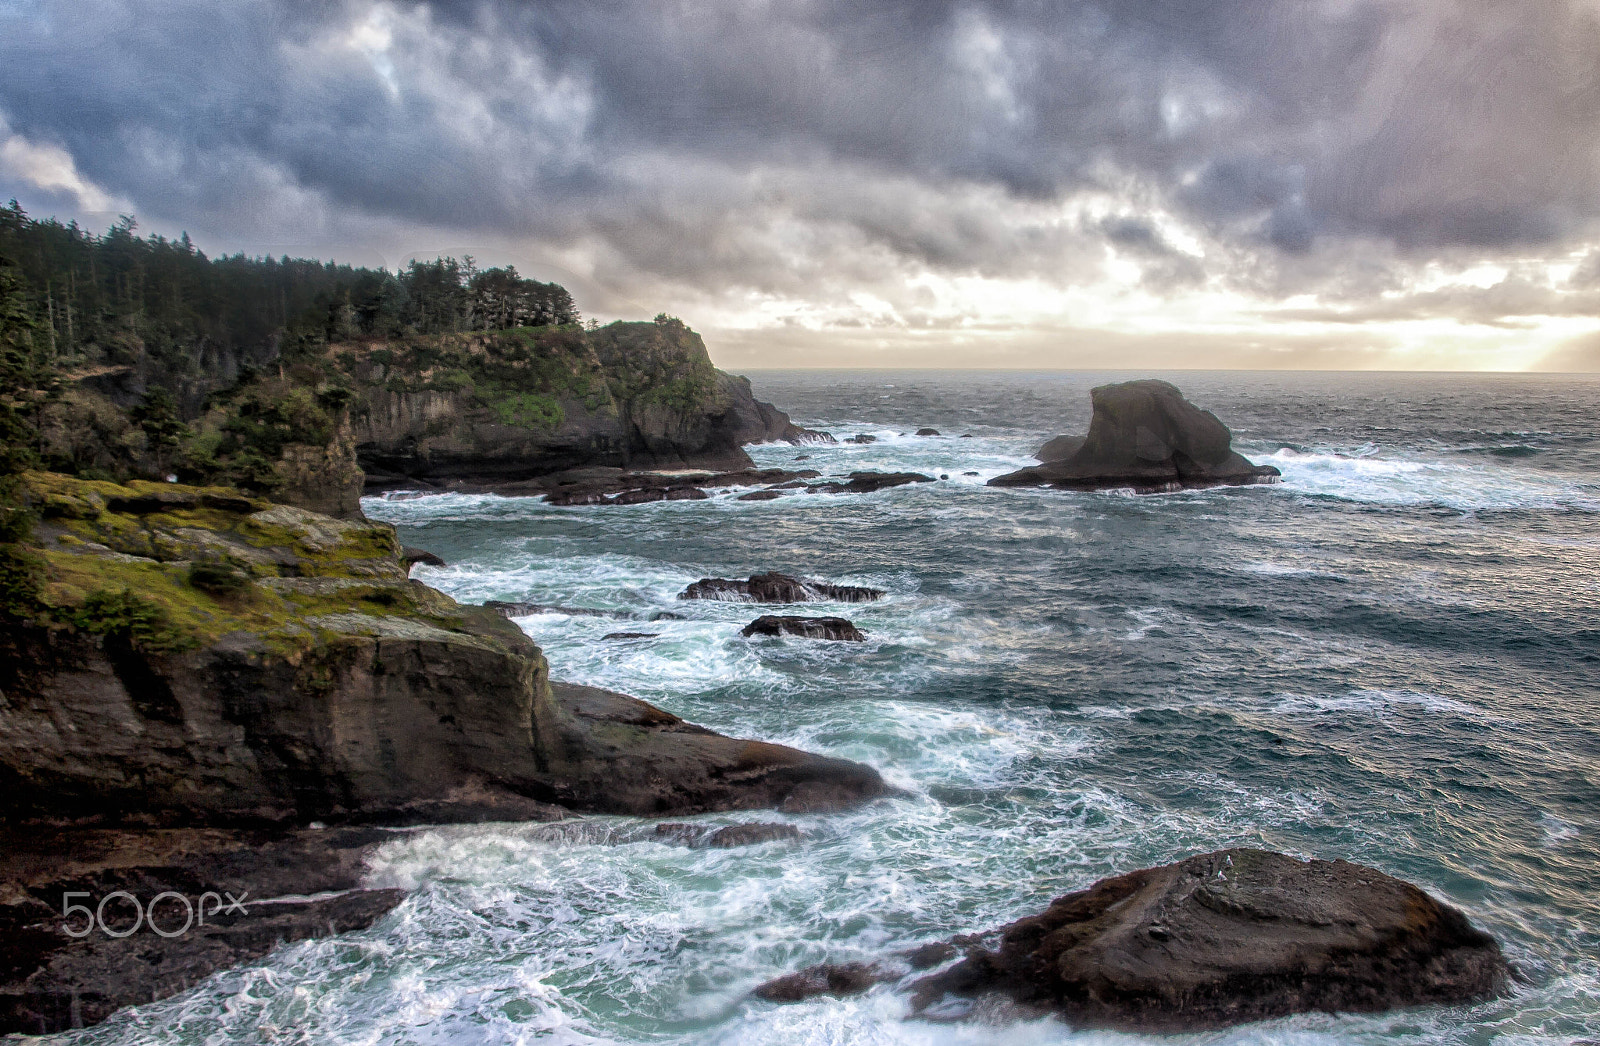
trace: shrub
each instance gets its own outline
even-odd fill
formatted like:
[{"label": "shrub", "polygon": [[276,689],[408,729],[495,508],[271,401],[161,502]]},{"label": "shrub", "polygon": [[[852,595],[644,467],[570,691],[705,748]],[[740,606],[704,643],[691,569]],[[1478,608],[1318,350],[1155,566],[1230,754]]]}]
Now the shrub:
[{"label": "shrub", "polygon": [[90,593],[82,607],[68,613],[65,617],[78,629],[124,642],[134,649],[144,653],[161,653],[179,651],[195,644],[193,639],[174,626],[165,610],[159,604],[136,595],[127,587],[119,592],[103,589]]}]

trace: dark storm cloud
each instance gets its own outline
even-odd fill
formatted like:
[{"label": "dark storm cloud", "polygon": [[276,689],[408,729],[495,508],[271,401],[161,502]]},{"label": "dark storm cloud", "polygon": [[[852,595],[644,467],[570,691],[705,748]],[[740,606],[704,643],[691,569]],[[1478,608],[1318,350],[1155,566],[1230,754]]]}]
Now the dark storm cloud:
[{"label": "dark storm cloud", "polygon": [[[1594,233],[1600,194],[1595,138],[1600,113],[1596,10],[1577,0],[1419,0],[1404,4],[1362,0],[1147,0],[936,2],[567,0],[442,2],[433,4],[0,0],[0,117],[27,142],[66,148],[87,180],[151,214],[206,226],[220,236],[260,240],[276,227],[418,228],[529,239],[557,247],[587,244],[600,268],[621,284],[741,287],[783,294],[832,274],[901,276],[918,270],[1073,281],[1093,272],[1106,250],[1139,258],[1153,289],[1192,285],[1208,277],[1258,294],[1347,293],[1395,279],[1389,267],[1447,258],[1563,250]],[[1158,213],[1190,224],[1207,239],[1205,260],[1174,250],[1154,232]],[[1095,195],[1114,199],[1120,217],[1098,225],[1063,221],[1061,204]]]}]

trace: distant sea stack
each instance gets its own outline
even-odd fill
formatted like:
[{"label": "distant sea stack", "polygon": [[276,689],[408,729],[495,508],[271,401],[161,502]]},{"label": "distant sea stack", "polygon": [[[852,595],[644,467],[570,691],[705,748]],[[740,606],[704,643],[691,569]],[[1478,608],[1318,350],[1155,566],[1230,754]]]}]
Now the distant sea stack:
[{"label": "distant sea stack", "polygon": [[1047,442],[1036,455],[1044,463],[992,479],[990,486],[1042,486],[1074,490],[1132,488],[1141,494],[1224,485],[1243,485],[1275,482],[1281,474],[1272,466],[1256,466],[1231,448],[1231,432],[1217,417],[1187,401],[1179,389],[1167,382],[1152,378],[1096,387],[1092,391],[1093,417],[1086,437],[1061,436]]}]

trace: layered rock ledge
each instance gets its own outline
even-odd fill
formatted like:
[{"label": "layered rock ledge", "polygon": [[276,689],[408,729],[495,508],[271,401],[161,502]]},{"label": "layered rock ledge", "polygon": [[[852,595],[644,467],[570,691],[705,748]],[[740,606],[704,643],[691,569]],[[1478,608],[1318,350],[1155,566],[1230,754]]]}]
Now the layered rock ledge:
[{"label": "layered rock ledge", "polygon": [[[1255,849],[1231,849],[1109,878],[1055,900],[1045,911],[994,931],[935,944],[877,962],[815,967],[766,983],[755,994],[772,1001],[791,1001],[819,994],[851,994],[888,980],[901,980],[917,1014],[948,1019],[972,1013],[977,1001],[999,997],[1023,1015],[1053,1012],[1075,1025],[1152,1032],[1197,1031],[1307,1011],[1362,1012],[1480,1000],[1504,990],[1510,970],[1496,942],[1459,911],[1380,871],[1343,861],[1308,861]],[[910,973],[959,955],[959,961],[938,972],[917,978]]]},{"label": "layered rock ledge", "polygon": [[1255,465],[1231,449],[1231,432],[1215,415],[1190,403],[1174,385],[1153,378],[1095,387],[1091,392],[1093,415],[1087,436],[1061,436],[1046,442],[1037,455],[1043,463],[989,480],[990,487],[1041,486],[1073,490],[1128,489],[1148,493],[1227,485],[1245,485],[1275,482],[1281,474],[1275,467]]}]

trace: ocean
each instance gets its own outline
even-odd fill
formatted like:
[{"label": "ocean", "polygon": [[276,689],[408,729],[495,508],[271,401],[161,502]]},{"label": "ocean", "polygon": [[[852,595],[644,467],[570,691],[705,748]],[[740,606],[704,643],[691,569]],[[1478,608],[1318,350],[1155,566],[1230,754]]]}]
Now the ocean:
[{"label": "ocean", "polygon": [[[747,996],[760,981],[815,962],[855,960],[1008,922],[1105,876],[1234,845],[1361,862],[1414,882],[1463,910],[1500,940],[1520,975],[1509,996],[1478,1005],[1365,1015],[1312,1014],[1175,1039],[1206,1044],[1552,1044],[1600,1034],[1600,376],[1185,372],[1162,375],[1233,428],[1236,450],[1283,470],[1282,484],[1156,495],[986,488],[986,480],[1025,465],[1044,438],[1087,427],[1090,387],[1136,374],[812,371],[752,373],[756,392],[812,428],[878,437],[869,445],[751,447],[760,466],[924,472],[949,479],[873,493],[558,509],[536,499],[454,495],[366,502],[367,512],[449,563],[414,575],[466,602],[502,599],[648,613],[670,609],[688,618],[648,623],[550,614],[521,619],[560,679],[629,692],[712,729],[869,762],[907,794],[842,815],[708,814],[705,823],[783,820],[805,838],[728,851],[596,842],[597,835],[533,825],[478,825],[399,832],[373,858],[369,881],[415,892],[368,931],[300,944],[62,1040],[77,1043],[342,1043],[961,1044],[1140,1043],[1141,1036],[1074,1030],[1056,1021],[944,1024],[905,1019],[907,999],[888,984],[856,997],[775,1006]],[[769,570],[887,589],[883,602],[834,608],[869,633],[865,644],[739,638],[757,607],[675,600],[689,581]],[[660,633],[646,640],[602,640],[618,628]]]}]

